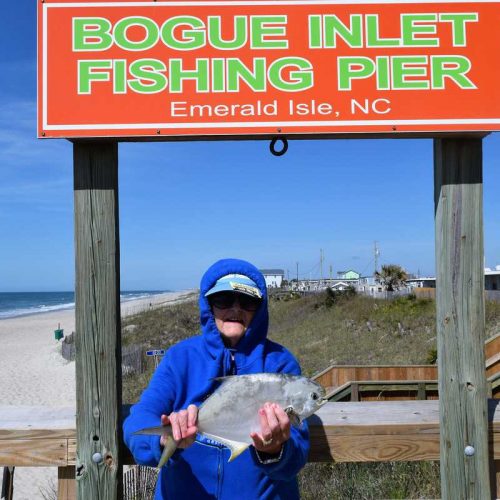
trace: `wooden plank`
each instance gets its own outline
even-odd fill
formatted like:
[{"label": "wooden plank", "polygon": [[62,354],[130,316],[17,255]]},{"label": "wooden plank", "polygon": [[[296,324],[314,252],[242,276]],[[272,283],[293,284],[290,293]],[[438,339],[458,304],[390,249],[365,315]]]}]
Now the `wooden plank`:
[{"label": "wooden plank", "polygon": [[57,500],[76,500],[77,496],[76,495],[75,466],[67,466],[65,467],[58,467],[58,481],[57,496]]},{"label": "wooden plank", "polygon": [[[122,472],[119,454],[119,443],[121,439],[121,358],[118,199],[118,147],[116,142],[75,142],[74,150],[75,249],[76,253],[76,373],[78,457],[76,467],[78,500],[115,500],[122,497]],[[103,460],[95,462],[92,457],[99,453]]]},{"label": "wooden plank", "polygon": [[[375,462],[398,461],[440,461],[440,446],[439,433],[423,433],[415,434],[407,433],[399,435],[384,434],[366,435],[340,435],[324,433],[317,427],[310,427],[311,450],[308,458],[309,462]],[[489,443],[494,449],[493,459],[500,464],[500,436],[496,435]]]},{"label": "wooden plank", "polygon": [[486,376],[489,378],[499,373],[500,373],[500,352],[497,353],[487,358],[486,363]]},{"label": "wooden plank", "polygon": [[485,343],[485,357],[488,358],[499,352],[500,352],[500,333],[497,334],[487,339]]},{"label": "wooden plank", "polygon": [[67,439],[55,438],[53,439],[13,439],[15,440],[4,439],[0,441],[0,466],[15,466],[19,467],[44,466],[59,466],[66,465],[68,460],[67,449]]},{"label": "wooden plank", "polygon": [[[441,428],[441,493],[444,500],[468,498],[486,499],[491,497],[489,478],[488,435],[486,400],[487,394],[484,347],[485,340],[484,325],[484,270],[482,184],[482,139],[436,139],[434,143],[435,193],[436,296]],[[466,456],[464,451],[467,446],[473,447],[475,453],[471,456]]]},{"label": "wooden plank", "polygon": [[309,462],[322,462],[326,461],[345,462],[373,462],[439,460],[439,437],[435,435],[417,435],[403,436],[380,435],[369,436],[361,435],[357,436],[341,437],[333,435],[321,436],[315,435],[310,438],[319,444],[310,449]]}]

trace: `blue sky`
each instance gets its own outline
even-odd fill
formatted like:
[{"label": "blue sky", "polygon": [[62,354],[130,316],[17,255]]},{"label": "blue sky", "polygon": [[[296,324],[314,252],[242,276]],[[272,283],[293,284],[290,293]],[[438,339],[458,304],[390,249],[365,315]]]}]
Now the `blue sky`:
[{"label": "blue sky", "polygon": [[[325,252],[324,273],[352,268],[366,274],[373,270],[373,241],[378,241],[381,263],[398,263],[411,272],[434,274],[434,237],[432,140],[380,140],[291,141],[288,153],[279,159],[270,155],[267,141],[220,142],[136,143],[121,144],[119,151],[121,259],[122,289],[183,289],[197,286],[202,273],[214,260],[229,256],[248,259],[260,267],[281,268],[295,276],[297,261],[301,277],[319,276],[320,248]],[[36,1],[21,0],[7,3],[2,10],[1,46],[0,63],[0,291],[71,290],[74,284],[72,145],[64,140],[36,140]],[[485,254],[487,266],[500,265],[500,167],[500,136],[497,132],[484,140],[484,184]]]}]

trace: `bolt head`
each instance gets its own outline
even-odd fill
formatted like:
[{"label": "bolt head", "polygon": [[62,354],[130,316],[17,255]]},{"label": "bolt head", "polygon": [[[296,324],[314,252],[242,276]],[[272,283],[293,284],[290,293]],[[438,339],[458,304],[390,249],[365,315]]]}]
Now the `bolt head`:
[{"label": "bolt head", "polygon": [[466,446],[464,450],[464,454],[467,456],[473,456],[475,454],[475,450],[474,447],[469,445],[470,446]]},{"label": "bolt head", "polygon": [[92,460],[94,463],[98,463],[102,462],[102,457],[101,453],[97,453],[99,452],[92,454]]}]

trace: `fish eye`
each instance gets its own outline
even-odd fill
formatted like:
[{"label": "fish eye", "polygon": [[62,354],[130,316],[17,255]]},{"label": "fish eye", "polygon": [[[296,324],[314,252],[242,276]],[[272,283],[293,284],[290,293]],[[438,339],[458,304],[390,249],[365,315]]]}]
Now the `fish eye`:
[{"label": "fish eye", "polygon": [[317,400],[319,396],[318,395],[317,393],[313,392],[310,395],[310,396],[313,400]]}]

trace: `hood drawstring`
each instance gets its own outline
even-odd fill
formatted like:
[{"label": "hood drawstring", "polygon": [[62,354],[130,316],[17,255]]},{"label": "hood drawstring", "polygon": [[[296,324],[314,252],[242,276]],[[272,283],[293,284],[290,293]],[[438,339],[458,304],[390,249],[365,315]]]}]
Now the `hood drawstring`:
[{"label": "hood drawstring", "polygon": [[235,375],[236,375],[237,371],[236,363],[235,361],[235,357],[236,349],[232,348],[227,348],[227,355],[225,352],[224,374],[224,376]]}]

